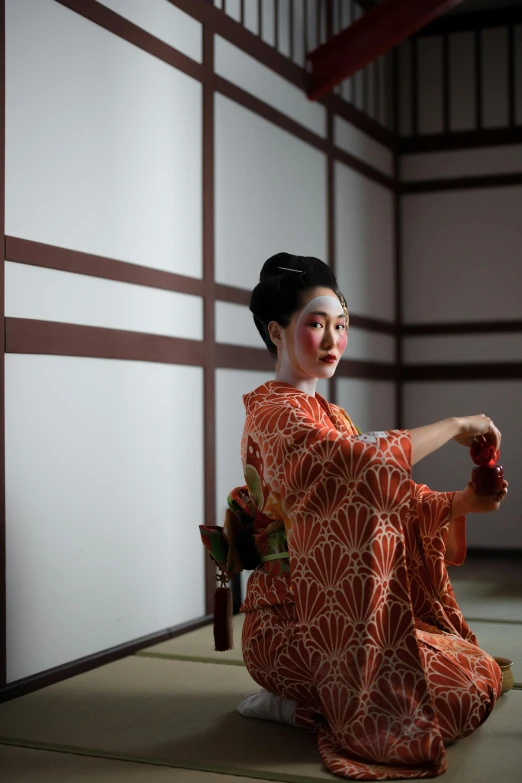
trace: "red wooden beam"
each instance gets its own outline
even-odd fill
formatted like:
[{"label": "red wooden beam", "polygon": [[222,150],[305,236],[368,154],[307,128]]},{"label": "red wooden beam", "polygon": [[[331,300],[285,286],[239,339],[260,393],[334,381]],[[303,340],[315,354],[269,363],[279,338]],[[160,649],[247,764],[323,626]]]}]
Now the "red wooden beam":
[{"label": "red wooden beam", "polygon": [[440,15],[458,4],[463,0],[384,0],[365,15],[330,40],[307,55],[311,65],[309,98],[316,99],[328,92],[335,86],[376,59]]}]

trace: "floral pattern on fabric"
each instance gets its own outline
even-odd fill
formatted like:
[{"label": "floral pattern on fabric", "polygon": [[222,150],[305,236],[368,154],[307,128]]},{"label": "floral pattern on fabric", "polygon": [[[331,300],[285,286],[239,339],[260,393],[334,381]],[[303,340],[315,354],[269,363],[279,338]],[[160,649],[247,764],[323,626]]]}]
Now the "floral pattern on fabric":
[{"label": "floral pattern on fabric", "polygon": [[346,778],[373,780],[432,777],[445,771],[444,741],[467,735],[487,717],[500,691],[500,670],[491,657],[479,649],[457,606],[445,567],[445,531],[449,525],[452,493],[436,493],[411,481],[411,440],[408,432],[396,430],[360,435],[343,410],[279,382],[268,382],[245,397],[247,413],[242,449],[245,476],[254,452],[256,473],[264,478],[262,513],[285,524],[290,558],[290,573],[273,573],[269,562],[252,572],[242,610],[247,613],[243,634],[243,656],[252,678],[271,692],[298,701],[297,719],[300,725],[316,729],[321,756],[330,771]]}]

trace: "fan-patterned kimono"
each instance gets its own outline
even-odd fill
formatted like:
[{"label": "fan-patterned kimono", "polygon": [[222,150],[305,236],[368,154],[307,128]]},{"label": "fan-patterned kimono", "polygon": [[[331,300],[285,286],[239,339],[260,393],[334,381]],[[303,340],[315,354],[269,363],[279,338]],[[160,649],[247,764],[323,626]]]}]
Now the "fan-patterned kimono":
[{"label": "fan-patterned kimono", "polygon": [[318,733],[319,750],[328,769],[342,777],[368,780],[433,777],[446,770],[444,743],[470,734],[489,716],[501,687],[500,669],[491,657],[481,650],[459,611],[445,565],[462,563],[465,556],[465,517],[453,521],[451,539],[448,532],[453,493],[437,493],[411,480],[411,436],[404,430],[360,434],[342,409],[276,380],[265,384],[244,397],[247,415],[242,444],[243,465],[250,501],[257,509],[255,542],[262,554],[278,553],[287,544],[290,558],[264,561],[250,576],[242,612],[246,613],[242,642],[245,663],[253,679],[270,692],[297,701],[296,723]]}]

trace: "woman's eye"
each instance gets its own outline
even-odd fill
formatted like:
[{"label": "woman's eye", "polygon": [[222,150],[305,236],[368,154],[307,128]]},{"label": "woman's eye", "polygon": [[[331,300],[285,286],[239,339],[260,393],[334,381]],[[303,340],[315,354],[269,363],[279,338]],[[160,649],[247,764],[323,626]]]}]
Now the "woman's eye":
[{"label": "woman's eye", "polygon": [[315,322],[311,324],[311,326],[312,328],[319,327],[321,328],[322,327],[322,323],[318,322]]},{"label": "woman's eye", "polygon": [[345,330],[346,328],[347,327],[343,324],[339,324],[337,327],[337,329],[341,330]]}]

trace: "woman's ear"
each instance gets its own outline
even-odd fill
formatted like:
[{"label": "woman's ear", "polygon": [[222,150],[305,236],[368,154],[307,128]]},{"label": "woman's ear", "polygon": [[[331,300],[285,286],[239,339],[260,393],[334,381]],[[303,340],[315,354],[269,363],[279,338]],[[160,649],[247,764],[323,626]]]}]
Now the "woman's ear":
[{"label": "woman's ear", "polygon": [[282,327],[275,321],[271,321],[268,325],[268,333],[271,340],[274,345],[278,348],[282,348]]}]

